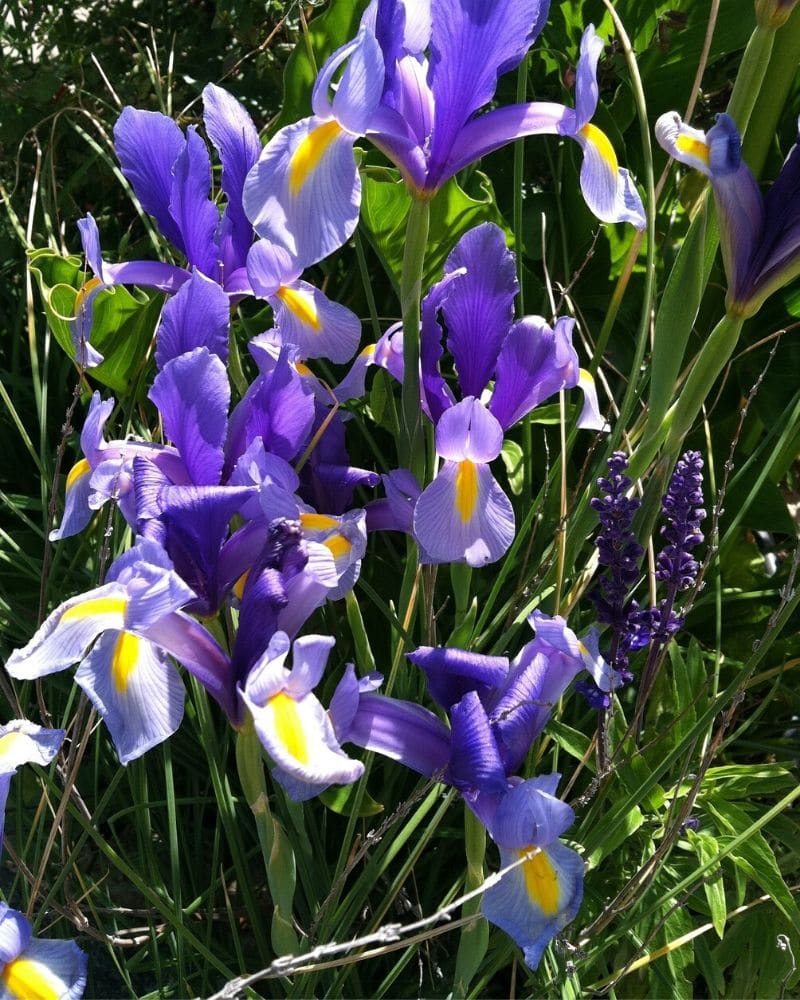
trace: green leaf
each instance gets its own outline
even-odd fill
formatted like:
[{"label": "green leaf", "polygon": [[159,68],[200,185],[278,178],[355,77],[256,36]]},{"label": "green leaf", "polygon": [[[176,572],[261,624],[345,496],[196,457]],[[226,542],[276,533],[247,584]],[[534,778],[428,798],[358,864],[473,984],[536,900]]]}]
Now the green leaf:
[{"label": "green leaf", "polygon": [[[353,813],[353,806],[356,798],[355,794],[356,786],[352,784],[343,786],[335,786],[327,789],[319,795],[319,799],[332,811],[340,815],[349,816]],[[383,812],[384,806],[370,797],[368,793],[363,791],[357,814],[359,818],[372,816]]]},{"label": "green leaf", "polygon": [[[162,302],[161,295],[150,296],[141,291],[131,291],[123,286],[114,286],[98,293],[94,303],[91,343],[105,357],[104,362],[91,370],[91,378],[120,394],[127,393],[141,369],[154,334]],[[69,323],[76,313],[76,305],[84,273],[79,258],[72,256],[65,258],[47,248],[30,251],[29,267],[37,281],[50,328],[56,340],[70,358],[76,358]]]},{"label": "green leaf", "polygon": [[746,765],[727,765],[708,769],[703,781],[702,795],[711,794],[715,803],[721,798],[728,800],[749,799],[756,795],[769,795],[783,792],[794,787],[796,783],[796,778],[789,766],[777,763]]},{"label": "green leaf", "polygon": [[506,470],[510,488],[513,495],[520,496],[524,486],[524,455],[522,447],[512,440],[508,439],[503,442],[501,457]]},{"label": "green leaf", "polygon": [[[423,276],[423,289],[440,279],[444,261],[462,234],[480,223],[492,221],[504,228],[504,221],[496,206],[490,179],[479,171],[474,171],[473,195],[466,193],[454,178],[445,183],[432,200],[427,251]],[[362,176],[361,223],[397,292],[399,287],[405,243],[406,223],[412,198],[396,169],[367,167]]]},{"label": "green leaf", "polygon": [[[707,873],[704,882],[704,891],[709,907],[712,923],[719,938],[723,939],[727,913],[725,892],[721,868],[713,878]],[[687,837],[698,858],[703,865],[711,864],[719,855],[719,846],[716,838],[705,832],[696,833],[691,830],[687,830]]]}]

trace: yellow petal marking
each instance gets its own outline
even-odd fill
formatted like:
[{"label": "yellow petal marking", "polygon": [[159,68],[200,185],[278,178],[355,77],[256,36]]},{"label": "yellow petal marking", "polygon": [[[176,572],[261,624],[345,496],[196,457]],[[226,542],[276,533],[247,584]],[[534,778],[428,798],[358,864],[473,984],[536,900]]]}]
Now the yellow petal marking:
[{"label": "yellow petal marking", "polygon": [[[546,915],[553,915],[559,911],[559,887],[558,874],[544,851],[540,850],[531,858],[522,864],[526,890],[531,901],[538,905]],[[528,851],[535,850],[532,846],[517,853],[522,858]]]},{"label": "yellow petal marking", "polygon": [[306,326],[311,328],[316,333],[322,329],[315,304],[311,295],[304,291],[286,286],[282,286],[277,291],[276,295],[299,321]]},{"label": "yellow petal marking", "polygon": [[328,148],[343,130],[336,120],[330,120],[311,131],[301,142],[290,158],[288,184],[289,192],[293,197],[297,196],[309,177],[318,166]]},{"label": "yellow petal marking", "polygon": [[679,135],[675,143],[676,149],[686,155],[697,159],[707,166],[709,165],[709,149],[706,143],[696,138],[686,135]]},{"label": "yellow petal marking", "polygon": [[472,461],[466,459],[459,462],[455,483],[455,503],[456,509],[463,523],[469,522],[473,517],[478,497],[478,481],[477,468]]},{"label": "yellow petal marking", "polygon": [[87,459],[84,458],[77,462],[71,469],[67,477],[66,484],[66,490],[68,491],[74,486],[77,481],[81,479],[91,471],[91,467]]},{"label": "yellow petal marking", "polygon": [[377,344],[370,344],[363,348],[359,355],[361,357],[373,357],[377,346]]},{"label": "yellow petal marking", "polygon": [[125,694],[131,677],[137,666],[140,650],[140,638],[129,632],[122,631],[117,638],[111,658],[111,673],[114,686],[118,694]]},{"label": "yellow petal marking", "polygon": [[338,528],[338,519],[327,515],[315,513],[301,513],[299,519],[302,527],[304,531],[313,531],[317,530],[322,531]]},{"label": "yellow petal marking", "polygon": [[103,598],[95,598],[75,605],[65,611],[60,618],[61,624],[77,620],[104,615],[119,615],[124,616],[127,609],[127,599],[120,597],[105,597]]},{"label": "yellow petal marking", "polygon": [[322,544],[329,549],[335,560],[348,554],[352,548],[352,543],[342,535],[337,533],[325,540]]},{"label": "yellow petal marking", "polygon": [[45,965],[36,961],[22,958],[18,958],[6,964],[0,976],[0,980],[11,995],[19,1000],[57,1000],[62,994],[62,984]]},{"label": "yellow petal marking", "polygon": [[592,144],[615,177],[618,170],[618,161],[615,153],[610,141],[603,131],[598,128],[591,123],[588,123],[579,130],[579,134],[583,136],[590,144]]},{"label": "yellow petal marking", "polygon": [[95,276],[88,280],[77,292],[75,303],[75,315],[77,316],[82,308],[86,299],[92,291],[102,284],[101,280]]},{"label": "yellow petal marking", "polygon": [[302,362],[295,362],[294,365],[296,372],[302,377],[314,376],[311,370],[307,365]]},{"label": "yellow petal marking", "polygon": [[243,592],[249,575],[250,570],[246,570],[234,584],[232,589],[234,594],[237,599],[241,600],[243,596]]},{"label": "yellow petal marking", "polygon": [[0,760],[7,754],[12,753],[17,745],[25,741],[30,740],[30,736],[26,734],[18,732],[10,732],[0,737]]},{"label": "yellow petal marking", "polygon": [[283,690],[268,700],[267,705],[272,710],[276,734],[279,740],[290,755],[303,764],[309,763],[309,752],[296,702],[289,696]]}]

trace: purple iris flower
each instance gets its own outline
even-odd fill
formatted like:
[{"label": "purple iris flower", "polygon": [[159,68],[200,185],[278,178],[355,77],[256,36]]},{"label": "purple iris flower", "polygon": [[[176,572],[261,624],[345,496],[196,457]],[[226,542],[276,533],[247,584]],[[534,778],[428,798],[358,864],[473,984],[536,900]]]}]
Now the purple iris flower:
[{"label": "purple iris flower", "polygon": [[107,724],[122,764],[129,762],[170,736],[182,722],[184,698],[183,683],[165,654],[170,653],[202,682],[231,718],[236,718],[236,702],[228,659],[209,632],[180,610],[195,596],[173,569],[161,547],[143,538],[113,563],[105,585],[61,603],[48,617],[26,647],[12,653],[5,666],[11,676],[22,679],[41,677],[79,663],[76,679]]},{"label": "purple iris flower", "polygon": [[[442,280],[433,286],[423,301],[420,344],[422,407],[436,425],[436,451],[444,463],[437,477],[418,497],[412,529],[429,562],[464,562],[477,567],[501,558],[514,538],[514,519],[512,505],[490,472],[489,463],[500,455],[505,431],[560,389],[580,386],[586,399],[578,426],[603,428],[591,377],[579,368],[578,356],[571,343],[574,320],[560,318],[552,329],[541,316],[514,320],[514,301],[518,288],[513,254],[507,249],[504,234],[496,225],[488,222],[465,233],[447,259]],[[396,327],[383,335],[370,360],[403,380],[402,331]],[[459,388],[464,397],[459,401],[441,371],[443,330],[447,330],[447,346],[455,364]],[[494,381],[488,403],[482,402]]]},{"label": "purple iris flower", "polygon": [[[485,154],[528,134],[557,134],[575,139],[585,152],[580,184],[590,209],[603,221],[628,221],[641,228],[645,221],[641,200],[626,170],[620,168],[608,137],[590,122],[598,102],[596,67],[603,45],[591,26],[584,33],[577,73],[575,110],[553,103],[519,104],[478,114],[493,99],[499,76],[517,67],[540,32],[550,10],[548,0],[431,0],[430,4],[387,0],[373,0],[363,17],[357,37],[337,50],[320,70],[312,96],[313,116],[281,129],[267,145],[244,185],[244,208],[258,233],[288,250],[304,266],[329,255],[349,238],[356,226],[362,189],[353,154],[353,142],[364,135],[398,166],[407,184],[418,197],[430,198],[447,179]],[[344,64],[344,73],[331,99],[332,78]]]},{"label": "purple iris flower", "polygon": [[58,998],[62,1000],[81,1000],[86,985],[88,957],[73,941],[34,938],[30,922],[23,914],[10,908],[5,902],[0,902],[0,981],[2,985],[2,996],[10,998]]},{"label": "purple iris flower", "polygon": [[0,850],[2,848],[6,803],[12,777],[23,763],[35,763],[43,766],[50,763],[56,755],[65,737],[65,730],[46,729],[23,719],[16,719],[0,727]]},{"label": "purple iris flower", "polygon": [[684,124],[676,112],[661,115],[656,124],[656,136],[660,144],[671,156],[701,172],[710,179],[715,198],[720,228],[720,242],[728,285],[726,302],[729,313],[744,317],[752,316],[758,311],[767,297],[800,274],[800,218],[797,191],[800,180],[800,147],[796,143],[768,192],[763,197],[755,179],[741,156],[741,138],[733,119],[726,114],[718,115],[714,126],[707,133]]}]

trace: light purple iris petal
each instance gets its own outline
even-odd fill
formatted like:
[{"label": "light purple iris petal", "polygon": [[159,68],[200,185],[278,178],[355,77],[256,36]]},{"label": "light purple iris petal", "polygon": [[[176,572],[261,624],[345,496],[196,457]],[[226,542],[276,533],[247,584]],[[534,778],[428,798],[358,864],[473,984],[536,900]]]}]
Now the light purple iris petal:
[{"label": "light purple iris petal", "polygon": [[499,454],[502,447],[503,437],[502,429],[496,418],[477,400],[471,397],[467,397],[444,413],[436,426],[436,446],[437,454],[449,461],[459,462],[465,459],[479,463],[484,463],[494,460]]},{"label": "light purple iris petal", "polygon": [[[583,896],[583,861],[575,851],[556,841],[542,849],[542,856],[525,863],[533,866],[534,876],[527,880],[524,866],[515,868],[504,876],[499,884],[491,886],[484,895],[481,908],[485,917],[508,934],[523,950],[525,961],[531,969],[536,969],[549,942],[577,915]],[[519,860],[521,849],[513,851],[501,847],[500,852],[501,867],[505,867]],[[548,887],[555,880],[555,911],[551,902],[553,890]]]},{"label": "light purple iris petal", "polygon": [[186,141],[180,129],[173,120],[158,112],[143,111],[126,106],[114,126],[115,148],[124,174],[132,186],[144,209],[155,218],[161,231],[176,247],[186,252],[181,231],[170,210],[174,163],[185,147]]},{"label": "light purple iris petal", "polygon": [[[342,127],[355,136],[363,135],[370,127],[371,119],[381,98],[384,84],[384,64],[382,52],[374,35],[369,30],[361,29],[352,48],[344,72],[334,95],[331,109],[333,115]],[[327,91],[326,71],[324,67],[320,75],[320,81]],[[314,106],[315,113],[319,114],[317,90],[315,85]]]},{"label": "light purple iris petal", "polygon": [[99,232],[96,222],[91,214],[87,213],[85,217],[78,220],[77,224],[85,257],[94,275],[105,283],[103,271],[104,267],[101,254]]},{"label": "light purple iris petal", "polygon": [[[427,412],[434,424],[438,423],[440,416],[456,402],[452,391],[445,381],[440,371],[439,363],[443,354],[442,339],[442,331],[438,316],[444,302],[462,278],[466,271],[460,270],[450,270],[441,280],[433,286],[423,300],[421,308],[420,347],[421,383],[423,409]],[[402,381],[402,367],[399,375],[394,376]],[[399,345],[402,351],[402,340]]]},{"label": "light purple iris petal", "polygon": [[361,184],[353,152],[353,136],[342,130],[336,132],[335,122],[314,117],[302,120],[280,130],[265,147],[257,163],[248,174],[243,191],[243,206],[258,235],[287,248],[302,269],[322,259],[341,247],[351,236],[357,224],[361,197]]},{"label": "light purple iris petal", "polygon": [[26,917],[21,913],[12,909],[4,902],[0,902],[0,961],[4,964],[14,960],[28,947],[32,938],[32,927]]},{"label": "light purple iris petal", "polygon": [[419,147],[424,147],[428,137],[432,132],[435,115],[435,106],[433,96],[427,81],[428,63],[426,59],[411,55],[407,55],[398,60],[394,76],[395,83],[394,87],[395,105],[397,112],[405,120]]},{"label": "light purple iris petal", "polygon": [[222,163],[221,185],[227,199],[223,219],[223,257],[226,267],[226,279],[231,268],[243,264],[253,237],[252,228],[242,208],[242,192],[246,175],[258,159],[262,148],[255,125],[243,105],[227,91],[213,84],[209,84],[203,89],[204,122],[207,133],[218,152]]},{"label": "light purple iris petal", "polygon": [[282,246],[263,239],[255,242],[247,255],[247,270],[249,282],[255,295],[264,298],[274,295],[282,285],[294,282],[299,276],[301,271],[291,254]]},{"label": "light purple iris petal", "polygon": [[223,363],[227,363],[230,308],[228,297],[217,283],[195,269],[192,276],[164,306],[158,330],[155,355],[158,368],[162,369],[171,359],[200,347],[205,347],[214,355],[218,356]]},{"label": "light purple iris petal", "polygon": [[83,997],[87,979],[88,956],[74,941],[60,940],[41,940],[34,937],[18,957],[44,968],[39,974],[45,981],[53,992],[49,995],[56,996],[61,1000],[79,1000]]},{"label": "light purple iris petal", "polygon": [[189,271],[160,261],[129,261],[116,264],[104,264],[104,276],[108,284],[138,285],[154,289],[170,295],[175,294],[191,276]]},{"label": "light purple iris petal", "polygon": [[77,670],[75,679],[104,720],[114,743],[120,762],[124,765],[170,737],[179,727],[183,716],[184,686],[176,671],[163,652],[146,639],[109,630],[99,640]]},{"label": "light purple iris petal", "polygon": [[451,647],[420,647],[407,655],[408,659],[425,672],[429,692],[436,702],[446,709],[459,702],[468,691],[476,691],[484,701],[494,689],[500,687],[508,674],[509,662],[506,657],[489,656]]},{"label": "light purple iris petal", "polygon": [[646,221],[643,204],[634,183],[627,169],[619,167],[607,137],[599,131],[587,137],[580,132],[573,136],[582,147],[584,156],[580,174],[581,189],[587,206],[602,222],[628,222],[640,229],[644,228]]},{"label": "light purple iris petal", "polygon": [[375,365],[388,371],[397,381],[402,382],[404,373],[403,352],[403,340],[402,325],[398,322],[388,328],[376,344],[373,356],[373,361]]},{"label": "light purple iris petal", "polygon": [[322,678],[330,652],[336,641],[330,636],[309,635],[296,639],[292,646],[293,667],[286,681],[285,690],[293,698],[298,699],[303,697],[316,687]]},{"label": "light purple iris petal", "polygon": [[366,374],[369,367],[374,363],[375,345],[371,344],[359,352],[348,372],[333,390],[336,400],[341,403],[354,399],[361,399],[365,395]]},{"label": "light purple iris petal", "polygon": [[380,695],[364,694],[360,699],[358,708],[352,720],[348,735],[349,741],[390,758],[428,777],[444,771],[449,761],[451,743],[449,730],[432,712],[416,704]]},{"label": "light purple iris petal", "polygon": [[360,679],[356,676],[355,669],[352,663],[348,663],[331,699],[328,711],[338,740],[341,744],[348,741],[351,724],[357,711],[361,695],[374,691],[381,686],[383,679],[382,675],[376,672],[370,674]]},{"label": "light purple iris petal", "polygon": [[430,185],[435,188],[442,180],[441,173],[458,133],[476,111],[493,98],[499,76],[516,67],[531,45],[542,22],[542,9],[550,6],[546,0],[467,0],[454,4],[448,0],[431,0],[432,28],[430,47],[430,81],[436,107],[436,118],[430,153]]},{"label": "light purple iris petal", "polygon": [[575,322],[572,318],[560,318],[552,329],[542,317],[530,316],[516,322],[504,343],[497,364],[495,389],[488,408],[504,429],[508,429],[547,398],[561,389],[574,387],[579,382],[579,368],[578,355],[570,343]]},{"label": "light purple iris petal", "polygon": [[580,129],[591,120],[596,110],[599,99],[599,88],[597,82],[597,65],[604,48],[603,41],[596,33],[594,26],[590,24],[586,28],[581,38],[579,59],[576,71],[575,96],[576,128]]},{"label": "light purple iris petal", "polygon": [[448,333],[448,347],[455,361],[462,395],[479,397],[493,373],[499,352],[513,320],[514,300],[518,290],[514,257],[508,250],[502,229],[492,223],[485,223],[468,231],[459,241],[445,262],[445,275],[463,269],[467,273],[453,283],[441,306]]},{"label": "light purple iris petal", "polygon": [[108,572],[107,580],[125,585],[128,592],[128,606],[126,614],[126,629],[143,631],[153,623],[188,603],[194,596],[193,592],[174,570],[167,554],[158,544],[141,537],[134,546],[115,560]]},{"label": "light purple iris petal", "polygon": [[279,628],[291,636],[295,636],[300,630],[314,611],[323,606],[328,598],[330,591],[329,587],[319,581],[311,570],[305,570],[289,580],[286,586],[287,604],[278,614],[277,623]]},{"label": "light purple iris petal", "polygon": [[[108,628],[124,628],[128,594],[125,587],[112,582],[66,601],[51,613],[26,646],[13,652],[6,663],[6,669],[11,676],[20,679],[30,679],[63,670],[82,658],[93,641]],[[71,616],[67,614],[72,608],[76,608],[85,604],[89,612],[95,608],[103,608],[102,613],[88,613],[84,615],[77,610]],[[66,614],[67,620],[62,623],[62,619]]]},{"label": "light purple iris petal", "polygon": [[[0,850],[2,849],[6,802],[11,780],[18,767],[25,763],[33,763],[43,766],[48,764],[54,759],[65,737],[65,730],[46,729],[23,719],[16,719],[0,727]],[[2,960],[2,946],[0,942],[0,960]]]},{"label": "light purple iris petal", "polygon": [[50,541],[57,541],[74,535],[83,530],[90,521],[94,513],[89,503],[89,499],[92,492],[91,479],[92,470],[87,461],[85,465],[81,462],[71,469],[65,494],[65,504],[62,519],[58,528],[51,531],[48,536]]},{"label": "light purple iris petal", "polygon": [[[488,466],[484,464],[475,464],[464,474],[461,470],[462,463],[447,461],[434,482],[423,491],[416,505],[414,517],[414,531],[430,562],[465,562],[474,567],[479,567],[499,559],[507,550],[513,539],[515,526],[513,509],[510,502],[494,479]],[[461,477],[469,481],[465,486]]]},{"label": "light purple iris petal", "polygon": [[580,368],[578,385],[584,396],[584,402],[577,423],[577,427],[588,430],[607,431],[609,426],[600,410],[595,381],[590,372]]},{"label": "light purple iris petal", "polygon": [[280,289],[277,294],[269,299],[275,314],[275,333],[281,343],[296,346],[301,359],[325,357],[336,363],[343,363],[350,360],[358,347],[361,334],[361,323],[357,316],[348,308],[327,298],[324,293],[309,283],[302,281],[294,281]]},{"label": "light purple iris petal", "polygon": [[86,286],[78,292],[75,302],[75,315],[69,320],[70,334],[75,352],[75,361],[83,368],[90,368],[98,366],[104,360],[104,356],[89,343],[93,322],[93,313],[95,300],[100,293],[106,290],[106,286],[99,284],[93,287]]},{"label": "light purple iris petal", "polygon": [[206,347],[199,347],[189,353],[179,355],[168,362],[156,377],[148,395],[161,413],[166,435],[176,446],[195,485],[215,485],[219,483],[223,464],[223,447],[227,431],[227,413],[230,400],[230,387],[225,366],[218,356],[210,353]]},{"label": "light purple iris petal", "polygon": [[219,219],[217,207],[209,198],[211,186],[211,166],[207,147],[197,132],[197,126],[190,126],[186,134],[186,142],[173,167],[173,180],[169,208],[183,236],[184,251],[189,263],[210,277],[217,279],[219,252],[215,240]]}]

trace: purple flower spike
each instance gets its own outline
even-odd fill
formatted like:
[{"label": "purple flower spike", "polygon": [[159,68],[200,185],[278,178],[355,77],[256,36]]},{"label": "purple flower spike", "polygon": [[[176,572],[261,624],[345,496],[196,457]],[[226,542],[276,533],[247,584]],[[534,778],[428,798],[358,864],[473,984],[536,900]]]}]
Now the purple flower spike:
[{"label": "purple flower spike", "polygon": [[[628,653],[646,644],[650,636],[644,625],[644,620],[635,600],[629,598],[629,593],[639,577],[643,550],[631,529],[634,516],[640,505],[638,498],[626,496],[632,481],[624,474],[627,467],[627,457],[621,452],[616,452],[608,459],[608,476],[597,480],[603,495],[590,501],[602,526],[597,541],[600,564],[604,569],[589,596],[596,608],[598,621],[611,627],[612,636],[609,657],[610,664],[627,681],[631,679],[628,667]],[[606,699],[583,687],[583,691],[594,706],[604,706]]]}]

